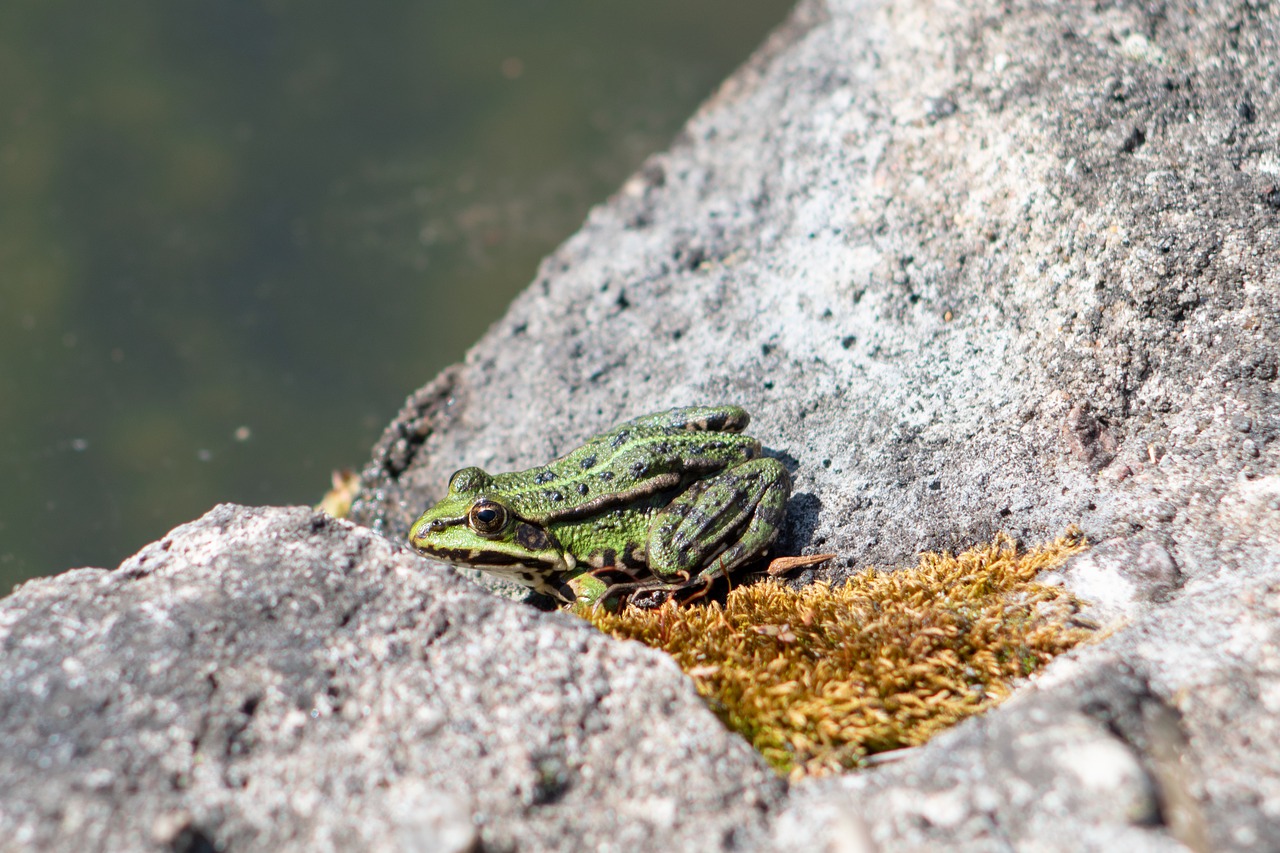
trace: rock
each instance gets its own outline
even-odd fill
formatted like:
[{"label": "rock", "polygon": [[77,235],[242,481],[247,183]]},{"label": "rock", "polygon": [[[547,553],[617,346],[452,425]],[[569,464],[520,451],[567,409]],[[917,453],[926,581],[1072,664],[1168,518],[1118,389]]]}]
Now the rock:
[{"label": "rock", "polygon": [[0,836],[15,849],[429,850],[629,848],[713,849],[762,837],[765,812],[780,796],[783,785],[744,742],[724,730],[671,660],[638,644],[613,642],[576,618],[503,601],[366,530],[304,509],[252,509],[227,505],[177,529],[112,571],[86,569],[28,583],[0,604]]},{"label": "rock", "polygon": [[1103,468],[1113,460],[1117,449],[1117,442],[1113,433],[1094,416],[1087,402],[1083,402],[1076,405],[1069,411],[1063,424],[1062,433],[1070,453],[1094,472]]},{"label": "rock", "polygon": [[[866,563],[901,564],[923,549],[959,549],[1004,529],[1030,541],[1050,538],[1075,521],[1097,542],[1150,531],[1168,537],[1172,557],[1187,575],[1213,571],[1235,553],[1214,544],[1226,533],[1217,504],[1276,468],[1277,266],[1268,261],[1280,240],[1280,221],[1257,194],[1273,178],[1260,147],[1273,125],[1243,120],[1237,106],[1247,100],[1255,118],[1273,109],[1263,61],[1272,37],[1259,18],[1227,7],[1168,6],[1167,25],[1138,10],[1098,13],[1029,4],[937,8],[931,3],[810,2],[694,119],[669,151],[657,155],[545,263],[531,286],[466,358],[412,398],[376,449],[354,517],[396,539],[464,463],[499,471],[538,465],[624,418],[674,405],[729,400],[755,413],[752,429],[792,469],[797,491],[783,549],[842,553],[832,579]],[[1213,49],[1237,29],[1251,33],[1230,50]]]},{"label": "rock", "polygon": [[464,464],[502,472],[545,462],[621,419],[675,405],[733,401],[755,413],[753,429],[796,481],[781,552],[839,552],[835,565],[801,577],[837,581],[864,564],[903,565],[923,549],[961,549],[1005,530],[1026,541],[1047,540],[1075,522],[1101,547],[1060,572],[1113,628],[1101,641],[1066,654],[1006,704],[898,758],[858,773],[781,788],[742,743],[721,730],[668,660],[600,637],[568,618],[497,599],[371,534],[296,511],[221,509],[108,573],[89,569],[30,584],[0,606],[4,644],[0,837],[28,846],[506,848],[1212,850],[1272,849],[1280,835],[1280,397],[1280,220],[1276,211],[1278,31],[1266,6],[1172,0],[1158,5],[806,1],[754,58],[540,269],[535,281],[462,363],[414,394],[374,450],[352,518],[400,544],[412,520]]},{"label": "rock", "polygon": [[[777,845],[907,847],[1081,849],[1252,849],[1280,838],[1280,742],[1262,708],[1275,689],[1276,586],[1280,573],[1277,366],[1280,362],[1280,222],[1274,206],[1278,38],[1267,12],[1224,3],[1117,6],[829,2],[802,2],[791,22],[697,114],[670,150],[656,156],[543,265],[531,287],[458,366],[411,400],[375,453],[355,517],[398,538],[456,468],[469,463],[500,471],[539,464],[622,418],[678,404],[733,401],[755,413],[752,431],[791,469],[796,485],[782,552],[839,552],[835,566],[802,577],[837,581],[863,564],[910,564],[921,549],[960,549],[1004,529],[1025,541],[1046,540],[1076,522],[1099,547],[1061,572],[1114,632],[1049,668],[1033,700],[1013,702],[896,762],[835,781],[800,784],[775,827]],[[421,441],[396,456],[407,424]]]},{"label": "rock", "polygon": [[[794,792],[787,810],[775,822],[775,844],[782,850],[805,850],[812,839],[833,836],[832,819],[864,820],[876,849],[1008,849],[1075,850],[1081,849],[1184,850],[1183,839],[1173,837],[1162,824],[1161,789],[1137,750],[1095,717],[1053,699],[1035,697],[1029,701],[1012,702],[999,713],[934,741],[944,748],[925,748],[879,771],[802,784]],[[809,817],[800,830],[781,835],[794,815]]]},{"label": "rock", "polygon": [[1049,583],[1065,582],[1090,605],[1091,612],[1101,624],[1113,627],[1150,611],[1150,605],[1168,601],[1182,584],[1182,576],[1164,541],[1159,537],[1140,534],[1128,539],[1119,539],[1101,543],[1090,550],[1073,558],[1058,572],[1046,573],[1040,580]]}]

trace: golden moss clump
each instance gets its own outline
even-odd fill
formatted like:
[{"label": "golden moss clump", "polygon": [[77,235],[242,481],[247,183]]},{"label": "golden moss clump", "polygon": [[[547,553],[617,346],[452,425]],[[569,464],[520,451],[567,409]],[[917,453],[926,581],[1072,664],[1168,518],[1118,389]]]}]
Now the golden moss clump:
[{"label": "golden moss clump", "polygon": [[867,570],[836,589],[819,583],[796,592],[770,581],[733,589],[724,605],[680,606],[673,601],[651,611],[629,607],[619,613],[583,613],[596,626],[613,636],[638,640],[672,654],[725,724],[748,739],[777,770],[795,775],[816,774],[856,766],[869,754],[919,744],[965,717],[982,712],[1009,694],[1013,680],[1031,673],[1087,637],[1090,631],[1068,624],[1079,603],[1065,590],[1033,583],[1035,575],[1087,547],[1075,528],[1054,542],[1021,554],[1007,537],[956,556],[925,553],[916,568],[893,571]]}]

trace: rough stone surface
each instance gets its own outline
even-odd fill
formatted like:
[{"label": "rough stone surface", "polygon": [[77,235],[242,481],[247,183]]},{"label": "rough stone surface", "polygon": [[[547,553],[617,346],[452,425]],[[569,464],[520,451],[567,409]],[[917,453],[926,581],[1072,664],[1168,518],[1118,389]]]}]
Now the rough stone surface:
[{"label": "rough stone surface", "polygon": [[1062,571],[1046,572],[1039,579],[1042,583],[1055,584],[1067,583],[1077,595],[1089,602],[1096,623],[1113,626],[1133,619],[1170,600],[1182,585],[1182,576],[1165,542],[1158,536],[1139,534],[1134,537],[1103,542],[1069,562]]},{"label": "rough stone surface", "polygon": [[1272,569],[1246,581],[1228,576],[1188,586],[1181,596],[1098,645],[1080,649],[1051,665],[1045,676],[991,714],[971,721],[875,771],[799,785],[775,825],[775,846],[787,850],[836,849],[849,820],[868,827],[868,836],[886,849],[1057,850],[1271,850],[1280,838],[1280,774],[1277,763],[1280,723],[1280,573]]},{"label": "rough stone surface", "polygon": [[[1077,521],[1097,540],[1155,532],[1169,537],[1172,558],[1188,576],[1236,563],[1243,554],[1227,545],[1221,502],[1245,500],[1276,466],[1280,211],[1264,195],[1280,177],[1276,117],[1277,42],[1273,16],[1249,5],[1108,6],[1097,10],[1032,3],[812,3],[696,116],[671,150],[656,156],[544,264],[536,281],[460,366],[414,396],[377,449],[355,517],[398,538],[462,463],[503,471],[538,464],[625,417],[673,405],[730,399],[755,412],[754,432],[792,467],[797,490],[786,547],[840,552],[845,567],[910,560],[919,550],[965,546],[1002,529],[1040,540]],[[1280,511],[1268,509],[1248,526],[1275,524]]]},{"label": "rough stone surface", "polygon": [[535,281],[461,364],[413,395],[375,450],[353,518],[397,542],[458,466],[503,471],[541,463],[620,419],[674,405],[735,401],[756,414],[752,430],[792,471],[796,486],[781,550],[839,552],[837,564],[797,577],[838,579],[862,565],[910,563],[919,550],[969,546],[1002,529],[1034,542],[1077,522],[1099,546],[1055,577],[1094,599],[1105,639],[1064,656],[1010,702],[872,770],[794,785],[785,795],[741,744],[721,731],[669,663],[642,649],[606,641],[568,619],[495,598],[371,535],[297,512],[221,510],[109,573],[88,570],[30,584],[3,604],[0,839],[80,846],[517,848],[661,847],[832,850],[1270,850],[1280,846],[1280,426],[1280,25],[1268,2],[1060,3],[812,0],[695,117],[669,151],[656,156],[543,265]]},{"label": "rough stone surface", "polygon": [[0,849],[334,850],[717,849],[747,846],[763,834],[763,814],[779,797],[782,785],[747,744],[723,729],[670,659],[639,644],[613,642],[575,618],[501,600],[448,572],[424,570],[425,561],[373,533],[307,510],[226,506],[176,530],[112,571],[85,569],[27,584],[0,605]]}]

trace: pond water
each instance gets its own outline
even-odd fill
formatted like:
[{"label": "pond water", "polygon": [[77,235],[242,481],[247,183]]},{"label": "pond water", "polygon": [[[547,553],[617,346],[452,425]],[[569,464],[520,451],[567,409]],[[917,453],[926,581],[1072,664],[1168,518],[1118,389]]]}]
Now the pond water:
[{"label": "pond water", "polygon": [[24,578],[83,565],[108,566],[222,500],[259,504],[315,504],[335,468],[358,467],[405,396],[463,353],[532,277],[538,260],[577,228],[588,207],[613,191],[648,153],[663,148],[698,104],[787,14],[785,0],[441,2],[294,0],[9,0],[0,7],[0,489],[0,594]]}]

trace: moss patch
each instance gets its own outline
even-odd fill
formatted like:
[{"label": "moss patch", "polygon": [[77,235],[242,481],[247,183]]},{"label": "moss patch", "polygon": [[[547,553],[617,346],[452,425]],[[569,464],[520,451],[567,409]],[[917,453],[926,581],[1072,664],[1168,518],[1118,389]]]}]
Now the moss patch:
[{"label": "moss patch", "polygon": [[1021,554],[1007,537],[958,555],[924,554],[916,567],[894,571],[868,570],[839,587],[816,584],[796,592],[770,581],[733,589],[724,605],[680,606],[673,601],[651,611],[629,607],[614,615],[601,610],[581,614],[614,637],[638,640],[672,654],[725,725],[745,736],[777,770],[795,775],[816,774],[858,766],[868,754],[919,744],[965,717],[982,712],[1007,696],[1015,682],[1088,637],[1091,631],[1070,625],[1079,604],[1066,590],[1034,583],[1033,577],[1087,547],[1075,528],[1054,542]]}]

